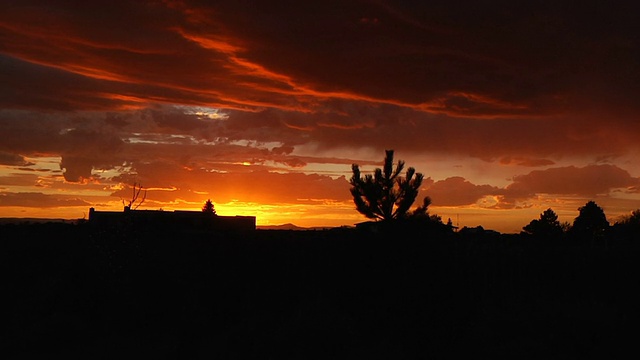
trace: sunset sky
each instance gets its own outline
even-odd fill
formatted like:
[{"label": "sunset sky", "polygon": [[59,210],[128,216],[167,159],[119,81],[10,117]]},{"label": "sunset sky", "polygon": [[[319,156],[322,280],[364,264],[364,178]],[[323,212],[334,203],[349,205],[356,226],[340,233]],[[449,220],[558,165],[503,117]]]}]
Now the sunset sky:
[{"label": "sunset sky", "polygon": [[386,148],[426,177],[418,200],[427,195],[434,201],[430,211],[463,226],[480,226],[505,232],[516,232],[550,206],[564,221],[572,222],[581,206],[592,199],[602,207],[611,222],[640,207],[640,2],[498,1],[218,1],[17,1],[0,3],[0,217],[84,218],[90,206],[100,210],[121,210],[135,181],[148,190],[142,209],[199,209],[210,197],[220,215],[255,215],[259,225],[340,226],[367,220],[356,212],[348,189],[352,163],[360,164],[365,174],[381,166]]}]

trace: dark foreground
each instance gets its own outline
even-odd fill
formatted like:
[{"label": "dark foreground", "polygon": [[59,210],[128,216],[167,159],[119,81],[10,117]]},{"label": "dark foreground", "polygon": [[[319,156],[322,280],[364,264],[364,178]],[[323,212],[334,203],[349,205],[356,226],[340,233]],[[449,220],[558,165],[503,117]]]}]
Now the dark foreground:
[{"label": "dark foreground", "polygon": [[283,359],[450,358],[462,356],[488,356],[506,358],[614,358],[631,351],[637,354],[640,271],[640,250],[634,242],[611,243],[607,249],[576,244],[546,244],[514,236],[395,234],[379,235],[343,229],[324,231],[257,231],[251,234],[188,234],[163,231],[93,231],[85,225],[45,224],[1,227],[0,232],[3,295],[1,357],[7,359],[63,356],[67,358],[108,359],[135,357],[165,359]]}]

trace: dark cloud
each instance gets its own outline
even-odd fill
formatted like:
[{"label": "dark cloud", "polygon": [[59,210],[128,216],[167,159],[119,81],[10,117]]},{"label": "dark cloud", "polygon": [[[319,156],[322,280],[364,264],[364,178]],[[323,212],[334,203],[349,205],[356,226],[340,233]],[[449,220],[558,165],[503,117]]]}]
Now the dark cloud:
[{"label": "dark cloud", "polygon": [[498,163],[505,165],[515,165],[529,167],[536,167],[553,165],[556,163],[548,159],[525,158],[519,157],[513,157],[507,156],[500,159]]},{"label": "dark cloud", "polygon": [[518,205],[517,202],[534,200],[538,195],[547,195],[581,197],[586,199],[598,197],[606,197],[613,192],[635,193],[640,185],[640,179],[631,176],[628,171],[612,165],[593,165],[579,168],[572,166],[533,171],[527,174],[515,176],[512,183],[503,188],[487,185],[476,185],[461,177],[451,177],[444,180],[437,181],[427,186],[426,192],[432,199],[435,206],[461,206],[475,204],[486,196],[492,196],[496,202],[492,207],[507,209],[532,205],[524,203]]},{"label": "dark cloud", "polygon": [[14,109],[33,109],[42,110],[73,111],[77,109],[88,110],[104,110],[125,109],[131,107],[140,107],[140,102],[133,96],[127,97],[119,94],[132,92],[127,87],[120,83],[101,79],[95,79],[78,74],[59,69],[25,61],[12,57],[0,54],[0,65],[3,69],[0,73],[0,81],[4,84],[0,88],[0,107]]},{"label": "dark cloud", "polygon": [[0,177],[0,186],[32,186],[36,184],[38,177],[32,173],[26,174],[14,174],[16,173]]},{"label": "dark cloud", "polygon": [[[636,79],[637,33],[636,21],[637,5],[582,6],[578,9],[563,1],[544,5],[500,4],[467,4],[410,2],[402,4],[330,1],[314,4],[287,2],[280,5],[250,1],[221,3],[217,10],[222,21],[228,20],[226,30],[244,40],[247,45],[243,56],[326,91],[341,91],[408,104],[426,104],[436,111],[450,114],[492,116],[549,113],[577,105],[589,106],[589,100],[602,100],[604,83],[638,93],[629,77]],[[618,69],[608,57],[612,52],[624,67]],[[585,80],[595,82],[588,89],[581,85]],[[631,98],[626,95],[625,103],[632,106]],[[376,19],[375,25],[361,19]]]},{"label": "dark cloud", "polygon": [[24,166],[34,165],[33,164],[33,163],[26,161],[24,157],[17,154],[9,153],[0,151],[0,165]]},{"label": "dark cloud", "polygon": [[271,152],[276,155],[285,155],[289,154],[293,152],[294,148],[293,146],[277,146],[272,149]]},{"label": "dark cloud", "polygon": [[89,158],[67,157],[66,156],[62,158],[60,166],[63,170],[63,174],[66,181],[73,182],[80,182],[91,177],[91,172],[93,168],[94,160]]},{"label": "dark cloud", "polygon": [[621,156],[636,148],[640,138],[640,128],[635,122],[621,123],[614,125],[591,118],[563,117],[516,119],[484,119],[452,118],[441,115],[434,115],[393,105],[380,105],[373,107],[363,102],[351,102],[348,107],[341,101],[332,101],[340,111],[339,115],[327,112],[310,114],[292,113],[275,109],[252,113],[231,112],[221,131],[230,138],[250,138],[262,141],[280,141],[291,146],[313,143],[320,149],[376,147],[381,151],[385,148],[392,148],[399,152],[460,154],[490,161],[500,161],[505,164],[525,166],[549,166],[568,156]]},{"label": "dark cloud", "polygon": [[[28,1],[3,6],[0,24],[4,30],[1,51],[14,70],[3,74],[7,84],[14,84],[21,94],[10,98],[7,104],[20,105],[22,96],[26,96],[24,106],[64,108],[82,105],[134,107],[149,101],[212,105],[243,110],[275,108],[306,113],[321,110],[325,100],[338,99],[394,104],[422,111],[467,117],[514,117],[563,113],[579,108],[594,110],[614,103],[619,114],[637,111],[637,26],[637,5],[616,3],[605,7],[582,5],[578,9],[563,2],[532,6],[517,4],[489,4],[411,3],[395,4],[365,1],[288,2],[232,1],[209,4],[189,1],[168,3],[144,2],[105,4],[98,13],[93,6],[79,6],[75,3]],[[32,95],[31,84],[44,78],[44,90]],[[48,90],[62,87],[62,97]]]},{"label": "dark cloud", "polygon": [[48,208],[70,206],[89,206],[89,203],[77,197],[61,195],[51,195],[34,192],[22,193],[0,192],[0,207],[18,206],[19,207]]}]

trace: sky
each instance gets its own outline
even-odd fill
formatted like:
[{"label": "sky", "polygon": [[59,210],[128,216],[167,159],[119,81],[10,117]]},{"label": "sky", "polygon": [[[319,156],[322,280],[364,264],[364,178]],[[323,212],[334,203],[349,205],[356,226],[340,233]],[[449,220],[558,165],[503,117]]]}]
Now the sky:
[{"label": "sky", "polygon": [[611,223],[640,206],[640,3],[625,1],[600,2],[550,1],[247,1],[51,1],[11,0],[0,3],[0,217],[86,219],[90,206],[100,210],[119,210],[132,199],[132,184],[141,184],[147,195],[139,209],[198,210],[211,198],[219,215],[254,215],[259,225],[344,226],[367,220],[356,211],[349,190],[352,163],[359,164],[364,174],[381,166],[386,148],[426,177],[415,205],[426,195],[432,198],[430,211],[461,226],[481,226],[504,232],[516,232],[551,207],[563,221],[572,222],[581,206],[591,199],[603,208]]}]

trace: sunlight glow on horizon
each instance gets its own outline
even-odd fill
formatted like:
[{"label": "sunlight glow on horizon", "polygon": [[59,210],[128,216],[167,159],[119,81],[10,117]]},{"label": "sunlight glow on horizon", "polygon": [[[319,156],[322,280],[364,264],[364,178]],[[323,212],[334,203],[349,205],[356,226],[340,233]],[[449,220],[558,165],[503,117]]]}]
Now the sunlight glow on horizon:
[{"label": "sunlight glow on horizon", "polygon": [[[360,222],[370,221],[355,210],[352,202],[305,204],[264,204],[252,202],[243,202],[235,200],[227,203],[214,203],[217,214],[223,216],[256,216],[257,225],[280,225],[289,223],[303,227],[329,227],[352,226]],[[470,227],[480,226],[505,233],[518,233],[529,221],[537,218],[544,209],[532,207],[515,210],[511,209],[499,210],[471,206],[453,207],[440,207],[434,206],[429,209],[431,214],[439,215],[445,224],[449,218],[456,225]],[[110,200],[90,205],[42,208],[12,206],[2,207],[2,217],[33,218],[58,218],[70,220],[79,219],[88,216],[89,206],[104,211],[123,211],[122,199],[116,199],[111,196]],[[206,199],[202,203],[184,202],[163,205],[154,201],[145,202],[137,209],[141,210],[157,210],[172,211],[177,210],[200,211]],[[559,221],[572,223],[578,213],[577,208],[573,211],[552,207],[559,216]],[[608,221],[612,224],[623,215],[627,215],[630,211],[612,211],[605,209]]]},{"label": "sunlight glow on horizon", "polygon": [[[122,211],[122,202],[129,199],[113,195],[117,193],[128,194],[131,185],[110,180],[124,174],[133,174],[130,164],[123,163],[123,167],[106,170],[91,170],[96,179],[82,183],[71,183],[64,180],[60,167],[61,157],[24,157],[29,164],[25,167],[0,166],[0,176],[28,176],[41,185],[36,190],[44,196],[51,196],[52,203],[41,208],[14,206],[0,207],[3,217],[20,217],[77,219],[82,217],[90,207],[105,211]],[[244,198],[255,198],[257,194],[241,191],[236,194],[236,200],[217,203],[215,198],[225,194],[202,190],[192,190],[193,195],[201,195],[202,200],[182,200],[166,201],[164,195],[158,198],[155,194],[176,192],[178,187],[170,185],[145,187],[149,197],[138,209],[155,210],[188,210],[199,211],[208,197],[212,199],[219,215],[232,216],[255,216],[259,225],[278,225],[290,223],[303,227],[322,227],[349,226],[368,220],[356,211],[352,201],[336,201],[329,199],[297,198],[293,203],[278,203],[240,200]],[[559,215],[559,220],[571,223],[577,214],[577,208],[583,204],[583,197],[576,197],[539,194],[537,199],[531,199],[524,203],[517,203],[515,208],[502,210],[493,208],[502,202],[497,195],[486,195],[473,205],[457,206],[438,206],[436,201],[430,208],[430,213],[440,215],[444,223],[450,217],[455,224],[472,227],[480,225],[486,228],[508,233],[519,232],[527,222],[536,217],[549,206]],[[351,174],[346,164],[312,163],[315,171],[304,171],[309,169],[289,169],[285,166],[280,170],[271,169],[270,173],[286,174],[292,172],[318,174],[322,168],[329,175],[339,171],[347,177]],[[639,199],[640,195],[624,187],[602,195],[611,200],[630,201]],[[613,203],[607,206],[605,201],[605,211],[611,223],[631,211]],[[33,185],[27,183],[0,187],[0,196],[7,190],[17,193],[33,193]],[[414,204],[414,209],[423,196],[430,196],[429,188],[423,188]],[[83,198],[89,205],[63,205],[68,201],[75,201]],[[368,173],[378,166],[365,164],[363,173]],[[252,162],[244,161],[235,165],[250,166]]]},{"label": "sunlight glow on horizon", "polygon": [[[62,173],[59,167],[60,157],[30,157],[24,159],[32,164],[27,167],[41,170],[39,171],[21,170],[15,167],[5,166],[0,167],[0,174],[24,174],[35,178],[47,185],[37,190],[44,195],[55,196],[63,196],[60,201],[65,199],[84,198],[93,205],[81,206],[51,206],[39,209],[30,207],[11,206],[2,208],[2,216],[11,217],[57,218],[78,219],[85,215],[90,207],[105,211],[121,211],[123,198],[117,198],[112,195],[119,190],[127,193],[130,186],[120,182],[109,184],[109,178],[130,172],[131,168],[127,167],[116,169],[91,171],[96,175],[100,175],[105,184],[96,181],[92,184],[67,183],[62,177]],[[297,203],[283,203],[275,204],[235,200],[217,203],[213,195],[214,204],[219,215],[232,216],[255,216],[259,225],[278,225],[290,223],[303,227],[319,227],[350,226],[368,220],[356,212],[352,201],[338,202],[327,199],[297,199]],[[430,207],[430,213],[440,215],[444,223],[450,217],[455,224],[472,227],[480,225],[486,228],[508,233],[519,232],[526,223],[523,219],[535,219],[546,207],[551,207],[558,213],[560,221],[572,222],[577,214],[576,208],[581,206],[582,197],[559,197],[540,194],[537,202],[522,208],[499,210],[491,209],[501,201],[494,196],[486,196],[470,206],[442,207],[435,204]],[[189,210],[198,211],[210,195],[208,191],[193,191],[203,196],[202,204],[196,201],[174,201],[170,202],[154,200],[154,192],[173,192],[178,189],[174,186],[144,188],[149,192],[147,201],[141,205],[139,209],[158,210]],[[639,198],[636,193],[624,194],[624,188],[617,191],[612,190],[612,197],[624,200]],[[629,212],[605,207],[610,222]],[[34,190],[30,185],[26,184],[22,186],[13,185],[6,189],[23,194]],[[325,169],[343,169],[345,164],[320,164]],[[429,190],[422,189],[419,198],[429,195]],[[240,164],[246,166],[251,164],[246,161]],[[239,193],[242,197],[251,195]],[[351,173],[343,170],[344,175]],[[372,169],[377,166],[365,166]]]}]

